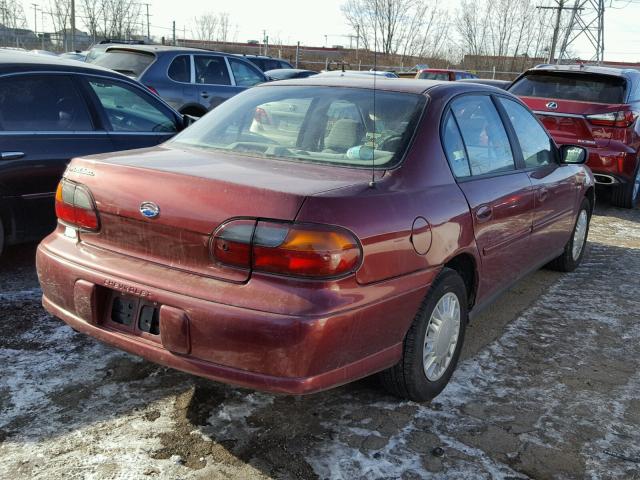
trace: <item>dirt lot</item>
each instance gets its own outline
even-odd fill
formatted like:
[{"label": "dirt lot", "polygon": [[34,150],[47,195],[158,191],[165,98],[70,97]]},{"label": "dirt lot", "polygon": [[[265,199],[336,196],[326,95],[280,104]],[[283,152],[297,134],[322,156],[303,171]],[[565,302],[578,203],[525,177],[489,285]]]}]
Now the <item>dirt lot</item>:
[{"label": "dirt lot", "polygon": [[310,397],[275,396],[231,388],[150,364],[76,333],[42,311],[33,262],[34,246],[12,248],[0,262],[0,478],[199,478],[206,479],[303,478],[370,479],[377,478],[640,478],[640,213],[600,207],[593,219],[588,255],[581,269],[567,276],[542,270],[524,280],[470,326],[462,364],[444,393],[430,404],[402,403],[381,392],[373,378]]}]

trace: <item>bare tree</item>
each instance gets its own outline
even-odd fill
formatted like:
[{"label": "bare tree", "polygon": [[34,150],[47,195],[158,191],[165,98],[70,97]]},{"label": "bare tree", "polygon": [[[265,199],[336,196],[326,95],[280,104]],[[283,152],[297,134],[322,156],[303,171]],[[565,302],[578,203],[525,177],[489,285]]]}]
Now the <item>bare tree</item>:
[{"label": "bare tree", "polygon": [[83,24],[93,38],[94,42],[100,34],[100,27],[102,23],[102,17],[104,13],[104,0],[82,0],[80,5],[79,5],[83,14],[82,18]]},{"label": "bare tree", "polygon": [[198,40],[212,41],[216,39],[219,29],[219,15],[211,12],[194,18],[195,33],[193,31]]},{"label": "bare tree", "polygon": [[403,58],[411,56],[433,55],[446,41],[446,24],[444,11],[434,6],[428,0],[348,0],[341,8],[347,22],[358,34],[362,46],[366,49],[378,50],[385,54],[399,55]]},{"label": "bare tree", "polygon": [[55,33],[59,36],[58,40],[62,43],[64,49],[66,50],[69,48],[68,43],[68,39],[70,31],[71,4],[70,0],[49,0],[49,12]]},{"label": "bare tree", "polygon": [[231,32],[231,28],[230,17],[228,13],[224,12],[219,14],[219,34],[218,38],[221,42],[225,43],[229,40],[229,36]]}]

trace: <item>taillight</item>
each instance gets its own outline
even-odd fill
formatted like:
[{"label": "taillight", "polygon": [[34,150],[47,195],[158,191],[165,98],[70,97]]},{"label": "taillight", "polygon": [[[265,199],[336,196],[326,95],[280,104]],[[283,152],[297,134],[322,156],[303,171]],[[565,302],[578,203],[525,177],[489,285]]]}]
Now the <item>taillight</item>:
[{"label": "taillight", "polygon": [[159,94],[157,90],[153,87],[148,85],[146,85],[146,88],[154,94],[158,96],[159,96]]},{"label": "taillight", "polygon": [[631,126],[635,120],[637,116],[633,111],[627,110],[622,110],[620,111],[588,115],[586,117],[591,124],[599,126],[617,127],[621,127],[625,128]]},{"label": "taillight", "polygon": [[359,242],[351,232],[340,227],[312,224],[249,220],[248,219],[230,221],[221,226],[214,234],[211,248],[214,259],[221,264],[275,274],[307,278],[332,278],[346,275],[354,271],[360,264],[362,253]]},{"label": "taillight", "polygon": [[64,223],[70,226],[78,227],[84,230],[97,231],[99,227],[99,222],[97,213],[93,199],[87,187],[65,179],[62,179],[57,188],[55,199],[55,209],[57,218]]}]

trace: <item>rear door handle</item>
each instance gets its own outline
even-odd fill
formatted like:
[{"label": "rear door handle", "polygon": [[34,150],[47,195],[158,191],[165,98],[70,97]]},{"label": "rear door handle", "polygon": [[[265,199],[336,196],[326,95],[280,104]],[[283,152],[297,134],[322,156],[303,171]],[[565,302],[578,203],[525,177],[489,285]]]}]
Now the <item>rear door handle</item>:
[{"label": "rear door handle", "polygon": [[208,92],[201,92],[201,97],[205,98],[205,99],[209,97],[209,96]]},{"label": "rear door handle", "polygon": [[475,215],[478,222],[481,223],[485,222],[491,219],[492,215],[492,207],[487,205],[482,205],[476,209]]},{"label": "rear door handle", "polygon": [[25,156],[23,152],[13,151],[8,151],[6,152],[0,152],[0,159],[5,160],[12,160],[19,159]]}]

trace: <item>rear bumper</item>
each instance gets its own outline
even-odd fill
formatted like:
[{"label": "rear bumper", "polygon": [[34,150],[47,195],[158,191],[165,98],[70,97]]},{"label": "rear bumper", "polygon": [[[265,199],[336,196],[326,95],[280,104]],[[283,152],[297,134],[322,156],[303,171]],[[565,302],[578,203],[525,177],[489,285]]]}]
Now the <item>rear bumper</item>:
[{"label": "rear bumper", "polygon": [[[45,309],[77,330],[116,347],[154,362],[217,381],[266,391],[293,394],[307,394],[337,386],[382,370],[396,363],[400,358],[403,338],[428,287],[415,288],[396,295],[377,298],[365,305],[324,315],[283,315],[233,306],[233,299],[227,304],[209,301],[138,283],[82,265],[61,257],[47,248],[53,234],[39,246],[37,253],[37,268],[43,292],[43,304]],[[105,312],[115,290],[160,306],[161,334],[156,336],[133,330],[125,331],[109,321]],[[164,307],[171,312],[163,317]],[[167,286],[171,285],[169,272]]]},{"label": "rear bumper", "polygon": [[637,153],[610,149],[606,148],[589,148],[589,155],[587,164],[593,172],[597,184],[612,186],[632,181],[637,167],[638,161]]}]

